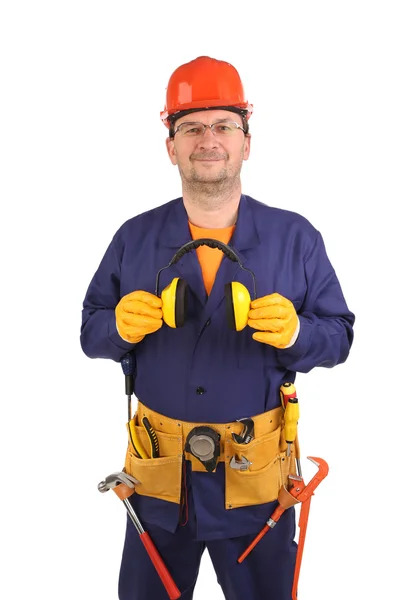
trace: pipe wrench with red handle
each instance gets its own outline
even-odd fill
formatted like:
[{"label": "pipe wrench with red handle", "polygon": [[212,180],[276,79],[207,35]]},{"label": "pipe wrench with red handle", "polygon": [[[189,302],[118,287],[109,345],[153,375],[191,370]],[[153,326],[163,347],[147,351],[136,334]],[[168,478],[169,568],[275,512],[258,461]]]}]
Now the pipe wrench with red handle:
[{"label": "pipe wrench with red handle", "polygon": [[261,539],[267,531],[275,526],[286,509],[299,503],[302,503],[299,519],[299,527],[300,531],[297,552],[292,591],[292,600],[297,600],[297,590],[307,528],[311,499],[315,490],[321,482],[327,476],[329,469],[328,465],[323,459],[316,457],[306,457],[318,467],[318,471],[306,486],[303,478],[295,475],[289,475],[289,483],[288,488],[282,486],[278,498],[278,505],[264,527],[237,560],[241,563]]}]

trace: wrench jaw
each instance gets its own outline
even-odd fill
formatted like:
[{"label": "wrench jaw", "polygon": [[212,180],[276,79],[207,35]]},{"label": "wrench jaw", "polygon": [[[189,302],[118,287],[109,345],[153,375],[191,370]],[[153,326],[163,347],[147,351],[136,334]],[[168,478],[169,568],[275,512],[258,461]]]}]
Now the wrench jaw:
[{"label": "wrench jaw", "polygon": [[237,422],[242,423],[244,428],[240,434],[232,433],[232,437],[235,442],[239,444],[248,444],[254,437],[254,423],[253,419],[249,418],[243,418],[241,419],[237,419]]},{"label": "wrench jaw", "polygon": [[322,479],[326,477],[329,471],[329,467],[325,460],[321,458],[308,456],[307,458],[312,462],[318,467],[318,472],[319,474]]},{"label": "wrench jaw", "polygon": [[308,456],[307,458],[314,464],[319,468],[317,472],[297,497],[300,502],[304,502],[310,498],[313,494],[315,490],[325,477],[328,475],[329,469],[328,465],[324,459],[317,457],[312,457]]},{"label": "wrench jaw", "polygon": [[232,456],[230,463],[230,467],[237,470],[243,471],[248,470],[252,463],[252,462],[247,459],[246,457],[242,456],[240,461],[237,461],[235,456]]}]

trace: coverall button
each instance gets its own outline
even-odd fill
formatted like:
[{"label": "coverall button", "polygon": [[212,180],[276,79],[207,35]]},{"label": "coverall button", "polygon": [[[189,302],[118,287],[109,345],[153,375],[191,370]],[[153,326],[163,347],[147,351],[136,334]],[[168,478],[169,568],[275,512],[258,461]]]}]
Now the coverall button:
[{"label": "coverall button", "polygon": [[199,395],[201,395],[205,393],[207,391],[202,387],[197,387],[196,392]]},{"label": "coverall button", "polygon": [[211,322],[211,319],[208,319],[205,324],[205,326],[209,326]]}]

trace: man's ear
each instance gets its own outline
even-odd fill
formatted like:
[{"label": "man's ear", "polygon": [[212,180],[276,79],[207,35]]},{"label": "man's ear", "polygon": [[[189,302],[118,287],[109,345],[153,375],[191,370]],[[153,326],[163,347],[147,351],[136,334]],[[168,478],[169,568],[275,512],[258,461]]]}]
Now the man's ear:
[{"label": "man's ear", "polygon": [[176,154],[174,140],[173,138],[168,137],[166,140],[166,146],[168,154],[172,164],[175,165],[177,164]]}]

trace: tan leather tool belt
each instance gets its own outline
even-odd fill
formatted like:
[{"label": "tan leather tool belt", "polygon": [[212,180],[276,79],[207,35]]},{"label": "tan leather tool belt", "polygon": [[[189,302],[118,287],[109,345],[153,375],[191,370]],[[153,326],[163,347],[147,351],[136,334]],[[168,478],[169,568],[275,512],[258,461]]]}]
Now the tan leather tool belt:
[{"label": "tan leather tool belt", "polygon": [[[149,409],[139,401],[136,412],[127,426],[129,440],[125,463],[125,470],[141,482],[136,488],[136,493],[179,503],[181,498],[182,466],[184,459],[191,461],[193,471],[208,472],[201,461],[185,449],[187,437],[194,428],[201,426],[209,427],[219,434],[220,455],[217,462],[225,462],[225,508],[229,509],[268,502],[275,500],[283,483],[286,483],[289,472],[295,473],[294,452],[289,459],[286,455],[287,446],[283,433],[283,409],[279,407],[270,411],[251,417],[254,424],[254,437],[248,444],[238,443],[232,438],[232,433],[240,435],[244,427],[241,422],[219,423],[206,423],[190,422],[173,419]],[[157,438],[158,458],[152,458],[150,438],[143,424],[142,418],[146,416]],[[135,451],[135,444],[143,449],[149,458],[140,458],[137,446]],[[208,476],[214,477],[211,471]]]}]

